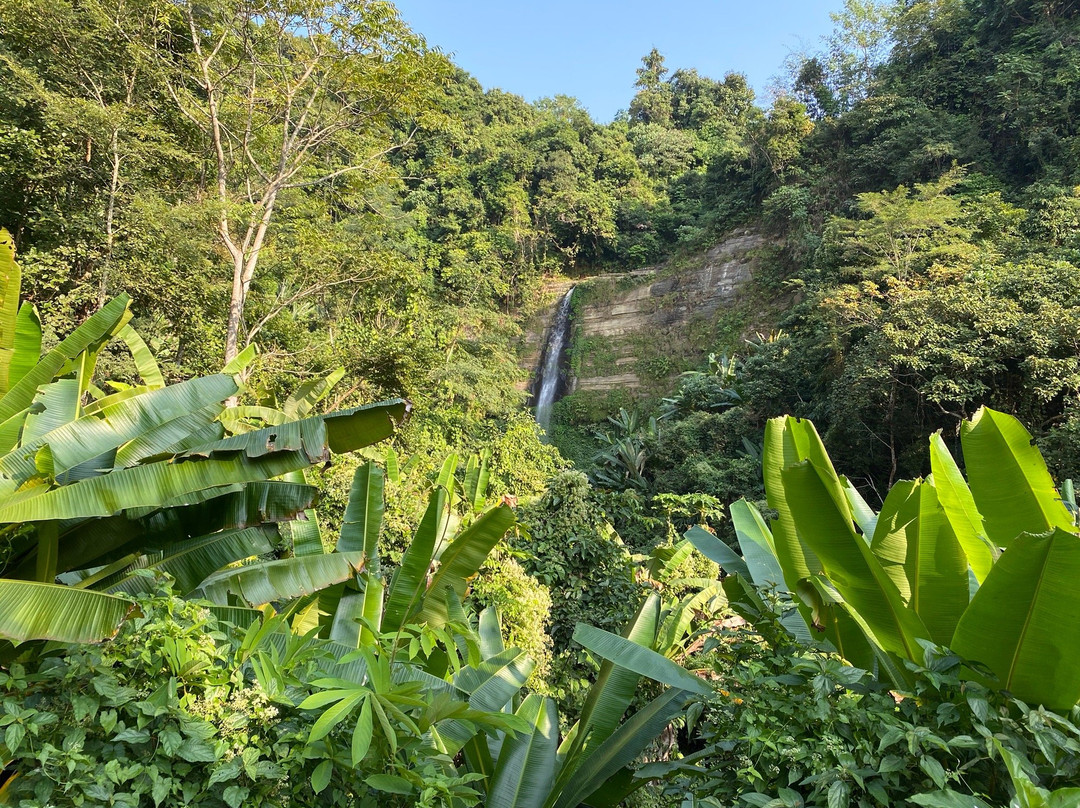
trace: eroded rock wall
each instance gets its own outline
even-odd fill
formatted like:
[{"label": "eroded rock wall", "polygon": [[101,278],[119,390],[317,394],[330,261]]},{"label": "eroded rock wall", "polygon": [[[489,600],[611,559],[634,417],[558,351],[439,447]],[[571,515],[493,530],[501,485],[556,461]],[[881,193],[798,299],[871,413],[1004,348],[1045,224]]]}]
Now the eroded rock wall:
[{"label": "eroded rock wall", "polygon": [[[713,328],[719,309],[733,304],[738,298],[740,287],[754,276],[756,251],[765,244],[763,237],[752,231],[738,231],[697,258],[676,267],[656,267],[624,274],[597,276],[579,281],[580,299],[575,306],[575,327],[571,352],[575,391],[604,391],[619,388],[665,387],[666,380],[699,361],[712,344]],[[522,358],[523,366],[535,371],[557,301],[572,282],[564,282],[552,287],[553,302],[549,311],[543,312],[528,332]]]}]

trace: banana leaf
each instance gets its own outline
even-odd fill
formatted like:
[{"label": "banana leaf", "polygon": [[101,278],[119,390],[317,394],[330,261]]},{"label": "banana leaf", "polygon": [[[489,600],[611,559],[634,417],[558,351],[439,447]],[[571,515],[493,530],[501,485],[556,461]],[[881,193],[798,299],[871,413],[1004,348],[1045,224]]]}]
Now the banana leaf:
[{"label": "banana leaf", "polygon": [[865,541],[854,531],[851,512],[836,476],[809,460],[785,469],[781,475],[784,496],[800,534],[822,564],[824,571],[843,599],[871,628],[874,640],[884,649],[914,661],[922,661],[922,652],[917,639],[929,639],[929,632],[916,613],[905,604],[899,591]]},{"label": "banana leaf", "polygon": [[[193,591],[212,574],[232,563],[273,551],[272,537],[276,532],[272,526],[258,526],[218,533],[189,540],[168,548],[162,552],[144,557],[123,572],[129,572],[142,568],[164,572],[175,578],[175,589],[184,596]],[[119,581],[94,587],[114,594],[125,593],[134,595],[147,590],[147,585],[153,583],[142,576],[123,575]]]},{"label": "banana leaf", "polygon": [[129,299],[128,295],[120,295],[92,315],[39,361],[24,377],[10,387],[0,400],[0,424],[29,407],[39,387],[52,381],[62,368],[85,351],[93,351],[111,339],[130,317],[128,309]]},{"label": "banana leaf", "polygon": [[[0,459],[0,473],[21,483],[36,473],[35,458],[37,452],[47,441],[41,438],[54,430],[69,424],[77,419],[79,407],[79,394],[78,383],[72,379],[62,379],[42,386],[36,395],[25,417],[20,446],[11,453]],[[57,465],[63,463],[62,454],[58,459],[56,448],[49,444],[53,457],[55,474],[60,474],[71,466]],[[12,457],[23,458],[25,473],[21,474],[12,468]],[[101,453],[96,452],[81,458],[85,460]]]},{"label": "banana leaf", "polygon": [[743,558],[722,541],[715,536],[699,526],[695,525],[685,532],[684,537],[705,556],[721,566],[727,574],[741,574],[750,578],[749,570]]},{"label": "banana leaf", "polygon": [[478,621],[478,632],[481,653],[484,658],[490,658],[502,653],[505,649],[498,613],[494,608],[488,607],[481,611]]},{"label": "banana leaf", "polygon": [[377,569],[378,549],[378,539],[382,524],[384,505],[383,497],[384,477],[382,470],[374,463],[369,461],[357,469],[354,475],[337,548],[338,552],[365,552],[369,560],[369,568]]},{"label": "banana leaf", "polygon": [[37,363],[40,357],[42,341],[42,329],[38,314],[34,306],[29,303],[22,303],[17,316],[14,346],[8,367],[8,386],[18,383]]},{"label": "banana leaf", "polygon": [[432,577],[427,596],[422,602],[419,620],[437,627],[446,621],[446,601],[444,588],[450,585],[459,598],[465,597],[468,582],[478,571],[494,547],[517,521],[512,509],[505,505],[500,505],[483,514],[471,525],[453,538],[440,555],[438,568]]},{"label": "banana leaf", "polygon": [[758,511],[743,498],[730,505],[729,512],[750,578],[758,587],[772,587],[784,591],[784,577],[775,553],[772,535]]},{"label": "banana leaf", "polygon": [[[584,761],[567,789],[548,798],[547,805],[556,808],[574,808],[583,802],[590,802],[594,793],[600,798],[606,785],[618,786],[622,783],[615,777],[620,770],[632,763],[666,728],[674,718],[682,712],[687,696],[686,692],[676,689],[670,689],[644,707],[621,726]],[[648,781],[643,780],[639,785],[643,785]]]},{"label": "banana leaf", "polygon": [[961,426],[961,439],[970,488],[979,513],[983,516],[988,537],[995,547],[1007,548],[1015,537],[1025,532],[1039,533],[1059,528],[1072,530],[1073,520],[1055,488],[1044,461],[1030,434],[1017,419],[984,407]]},{"label": "banana leaf", "polygon": [[877,522],[871,545],[872,552],[880,561],[884,571],[897,587],[903,600],[922,620],[934,642],[947,646],[969,601],[969,582],[967,557],[942,508],[933,484],[918,480],[897,482],[887,495]]},{"label": "banana leaf", "polygon": [[302,384],[290,395],[282,406],[282,410],[287,420],[293,420],[307,416],[318,402],[327,396],[332,388],[343,378],[346,372],[345,367],[340,367],[325,377],[311,380]]},{"label": "banana leaf", "polygon": [[656,643],[655,650],[670,658],[682,651],[681,642],[691,627],[696,616],[705,610],[708,605],[717,601],[722,605],[727,605],[727,597],[721,585],[718,581],[695,593],[686,596],[675,605],[663,622]]},{"label": "banana leaf", "polygon": [[987,538],[983,517],[978,511],[971,490],[939,432],[930,436],[930,456],[933,483],[942,509],[965,553],[969,566],[979,584],[983,581],[990,570],[998,553]]},{"label": "banana leaf", "polygon": [[351,554],[332,553],[320,556],[309,556],[257,563],[237,569],[224,570],[208,578],[196,592],[198,596],[222,605],[229,605],[228,595],[234,595],[253,607],[289,600],[313,593],[351,578],[362,569],[363,557],[361,553]]},{"label": "banana leaf", "polygon": [[[652,550],[648,568],[650,579],[665,581],[678,570],[681,565],[693,554],[695,547],[690,541],[685,538],[673,545],[658,546]],[[697,529],[709,536],[713,535],[696,526],[690,530]]]},{"label": "banana leaf", "polygon": [[[363,612],[365,600],[365,591],[353,581],[349,581],[342,585],[341,593],[334,604],[330,622],[329,639],[353,648],[359,647],[361,636],[361,626],[359,619],[363,617]],[[320,610],[324,604],[320,598]]]},{"label": "banana leaf", "polygon": [[[143,394],[103,409],[99,415],[73,419],[77,400],[73,381],[64,380],[47,386],[46,390],[63,386],[71,400],[71,416],[48,421],[48,429],[30,429],[32,418],[43,419],[45,414],[27,417],[27,430],[20,446],[0,459],[0,473],[22,482],[34,474],[33,455],[40,446],[47,444],[52,451],[57,475],[111,449],[116,449],[131,441],[139,441],[147,450],[155,448],[146,444],[145,435],[178,420],[189,431],[193,413],[209,414],[203,410],[219,403],[237,391],[233,377],[218,375],[199,378]],[[45,400],[46,414],[52,405]]]},{"label": "banana leaf", "polygon": [[585,624],[578,623],[573,634],[573,640],[598,656],[611,661],[616,665],[661,683],[693,693],[710,696],[713,690],[708,684],[676,663],[658,653],[631,640]]},{"label": "banana leaf", "polygon": [[226,438],[191,449],[188,454],[206,455],[224,452],[241,452],[251,458],[282,452],[303,452],[311,465],[321,463],[328,459],[328,452],[339,453],[351,452],[390,437],[411,411],[411,405],[404,400],[396,399],[281,424]]},{"label": "banana leaf", "polygon": [[[788,417],[770,419],[766,426],[763,447],[763,473],[768,507],[778,512],[771,524],[775,555],[783,573],[785,588],[790,592],[796,592],[798,583],[822,571],[822,564],[798,533],[784,489],[781,473],[785,468],[808,459],[810,444],[821,444],[811,422]],[[808,626],[813,622],[806,608],[798,601],[799,610]],[[814,454],[825,453],[823,449]]]},{"label": "banana leaf", "polygon": [[420,602],[427,588],[427,575],[431,564],[443,514],[447,506],[447,494],[445,488],[439,487],[432,491],[427,508],[404,554],[400,565],[393,576],[383,615],[383,629],[389,632],[397,631],[408,619]]},{"label": "banana leaf", "polygon": [[[453,678],[454,685],[469,695],[469,704],[472,709],[492,712],[501,711],[517,694],[527,681],[536,664],[523,652],[515,648],[511,648],[474,666],[467,666],[456,673]],[[475,728],[463,721],[450,720],[441,723],[438,730],[445,754],[454,755],[464,747],[476,733]]]},{"label": "banana leaf", "polygon": [[40,350],[41,332],[36,313],[31,305],[25,303],[20,309],[21,271],[15,259],[14,243],[9,231],[0,227],[0,395],[6,393],[37,361]]},{"label": "banana leaf", "polygon": [[96,643],[115,635],[123,621],[135,607],[134,603],[126,598],[49,583],[0,579],[0,637],[17,643],[33,640],[50,640],[73,643]]},{"label": "banana leaf", "polygon": [[[555,790],[560,791],[568,784],[583,760],[614,732],[636,693],[642,674],[604,658],[597,677],[589,692],[579,718],[559,747],[561,766]],[[623,636],[626,640],[644,648],[651,648],[656,640],[660,615],[660,597],[655,593],[651,593],[625,628]]]},{"label": "banana leaf", "polygon": [[[61,522],[58,570],[64,572],[109,562],[136,549],[142,552],[152,552],[203,534],[261,524],[286,522],[311,505],[318,490],[310,486],[276,481],[260,481],[241,486],[216,488],[198,492],[208,496],[192,504],[153,508],[141,515],[135,510],[104,519],[83,519]],[[9,577],[31,578],[36,565],[34,550],[28,553],[15,554],[9,568]]]},{"label": "banana leaf", "polygon": [[309,465],[306,455],[295,452],[280,452],[253,460],[240,454],[188,459],[183,462],[159,462],[116,471],[109,474],[85,480],[18,499],[0,507],[0,523],[11,523],[110,516],[128,508],[154,507],[165,501],[203,490],[230,484],[263,481]]},{"label": "banana leaf", "polygon": [[956,629],[950,646],[960,656],[987,666],[998,678],[996,685],[1024,701],[1067,712],[1080,698],[1080,591],[1075,584],[1080,577],[1080,536],[1058,528],[1045,534],[1022,534],[1004,551],[972,599]]},{"label": "banana leaf", "polygon": [[132,355],[137,370],[143,382],[144,386],[151,390],[164,388],[166,384],[154,355],[142,337],[128,323],[118,333],[118,337],[124,341]]},{"label": "banana leaf", "polygon": [[406,410],[405,402],[390,402],[319,417],[232,437],[188,452],[168,462],[158,462],[115,471],[109,474],[51,490],[29,490],[8,498],[7,504],[0,508],[0,523],[107,516],[128,508],[153,507],[172,499],[217,486],[266,480],[309,466],[314,456],[326,460],[329,447],[336,445],[349,450],[386,436],[393,428],[395,414],[403,415]]},{"label": "banana leaf", "polygon": [[173,419],[148,430],[119,448],[116,453],[115,468],[128,467],[168,456],[182,453],[193,446],[219,439],[225,434],[223,425],[218,421],[223,406],[215,403]]},{"label": "banana leaf", "polygon": [[298,518],[283,525],[282,534],[292,549],[292,555],[297,557],[323,554],[325,550],[323,546],[321,526],[315,509],[309,508],[298,514]]},{"label": "banana leaf", "polygon": [[530,730],[505,738],[488,787],[485,808],[541,808],[548,796],[555,773],[555,757],[558,729],[558,715],[553,699],[532,694],[525,699],[515,714],[528,722]]}]

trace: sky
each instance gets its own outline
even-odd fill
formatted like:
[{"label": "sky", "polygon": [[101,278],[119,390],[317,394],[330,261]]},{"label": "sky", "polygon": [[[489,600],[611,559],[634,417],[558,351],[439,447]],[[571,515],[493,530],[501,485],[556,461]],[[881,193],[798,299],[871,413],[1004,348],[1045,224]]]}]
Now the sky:
[{"label": "sky", "polygon": [[780,74],[785,57],[794,52],[816,50],[833,27],[829,15],[844,6],[839,0],[548,0],[393,0],[405,20],[432,45],[452,55],[454,62],[477,78],[486,89],[497,88],[523,96],[528,102],[558,94],[575,96],[597,121],[608,122],[631,102],[639,60],[654,47],[660,50],[669,69],[696,67],[699,73],[721,80],[727,72],[743,72],[758,95],[759,103],[767,103],[771,80]]}]

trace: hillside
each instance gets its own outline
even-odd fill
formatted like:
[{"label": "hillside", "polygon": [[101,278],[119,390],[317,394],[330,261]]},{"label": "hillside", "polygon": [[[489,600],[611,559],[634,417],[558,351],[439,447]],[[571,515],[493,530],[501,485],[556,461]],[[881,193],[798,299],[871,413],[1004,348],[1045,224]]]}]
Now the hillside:
[{"label": "hillside", "polygon": [[[789,59],[766,99],[736,70],[716,78],[644,53],[623,113],[602,124],[566,94],[531,102],[479,83],[382,0],[0,0],[0,805],[238,808],[986,808],[1080,805],[1080,513],[1073,483],[1080,456],[1080,0],[844,0],[828,40]],[[551,395],[533,407],[541,366]]]}]

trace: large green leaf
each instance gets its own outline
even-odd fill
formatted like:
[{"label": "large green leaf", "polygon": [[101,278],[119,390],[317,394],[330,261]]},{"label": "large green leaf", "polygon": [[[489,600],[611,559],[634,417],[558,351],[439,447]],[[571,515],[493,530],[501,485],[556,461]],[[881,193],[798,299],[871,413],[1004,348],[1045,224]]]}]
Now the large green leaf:
[{"label": "large green leaf", "polygon": [[[34,473],[33,458],[40,446],[47,444],[52,452],[57,475],[79,464],[141,438],[151,431],[178,421],[187,429],[192,416],[236,393],[237,388],[232,376],[216,375],[195,379],[146,393],[105,408],[97,415],[78,418],[62,417],[45,431],[35,429],[25,436],[20,446],[0,459],[0,473],[22,482]],[[62,381],[48,387],[67,384],[74,386],[73,381]],[[46,413],[50,404],[46,401]]]},{"label": "large green leaf", "polygon": [[[193,539],[170,547],[160,553],[145,557],[129,569],[147,568],[167,573],[174,578],[176,590],[185,595],[193,591],[212,574],[229,564],[273,551],[271,536],[275,532],[270,525],[225,531]],[[101,587],[114,594],[122,592],[137,594],[148,589],[148,581],[141,576],[127,576],[117,582]]]},{"label": "large green leaf", "polygon": [[[558,749],[563,761],[556,790],[561,790],[570,781],[582,760],[614,732],[636,693],[642,674],[618,665],[610,659],[604,659],[597,677],[588,694],[579,719]],[[646,599],[635,616],[625,628],[623,636],[626,640],[644,648],[651,648],[655,642],[659,625],[661,603],[658,594],[652,593]]]},{"label": "large green leaf", "polygon": [[[365,591],[351,581],[342,585],[340,595],[334,605],[330,625],[329,639],[354,648],[359,647],[361,635],[361,626],[359,620],[363,615],[365,596]],[[323,605],[323,601],[320,597],[320,609]],[[339,588],[334,586],[335,591]]]},{"label": "large green leaf", "polygon": [[929,633],[916,613],[905,604],[897,587],[886,573],[866,542],[854,531],[851,512],[841,485],[833,472],[808,460],[783,470],[781,475],[784,497],[801,536],[820,562],[828,578],[846,602],[870,627],[878,644],[886,650],[915,661],[922,659],[918,638],[929,639]]},{"label": "large green leaf", "polygon": [[487,607],[481,611],[478,620],[478,632],[481,654],[486,658],[493,657],[501,653],[505,650],[498,612],[492,607]]},{"label": "large green leaf", "polygon": [[768,506],[777,512],[777,517],[771,524],[775,553],[783,573],[787,590],[794,592],[799,581],[821,572],[821,564],[813,552],[800,537],[787,500],[781,475],[785,468],[808,459],[810,443],[821,443],[811,423],[788,417],[770,419],[766,426],[763,450],[763,474]]},{"label": "large green leaf", "polygon": [[515,523],[516,518],[512,509],[505,505],[500,505],[483,514],[471,525],[454,537],[440,555],[438,568],[432,578],[427,596],[423,602],[419,617],[420,621],[438,625],[446,620],[446,608],[445,587],[452,587],[459,598],[464,597],[468,582],[478,571],[494,547]]},{"label": "large green leaf", "polygon": [[146,387],[152,390],[163,388],[166,384],[158,364],[149,347],[140,335],[128,323],[118,332],[118,336],[127,345],[132,355],[136,368]]},{"label": "large green leaf", "polygon": [[720,582],[716,582],[696,592],[687,595],[670,609],[662,624],[654,649],[671,659],[683,651],[682,641],[697,617],[703,613],[715,613],[716,608],[727,604],[727,597]]},{"label": "large green leaf", "polygon": [[192,450],[174,459],[118,470],[106,475],[48,491],[33,489],[8,498],[7,504],[0,508],[0,523],[107,516],[128,508],[151,507],[207,488],[269,479],[309,466],[315,457],[324,461],[329,455],[327,449],[335,445],[355,448],[386,436],[392,430],[394,413],[403,413],[405,404],[392,402],[315,418],[236,436]]},{"label": "large green leaf", "polygon": [[15,259],[14,241],[6,229],[0,228],[0,394],[6,393],[10,386],[10,369],[14,356],[21,285],[21,271]]},{"label": "large green leaf", "polygon": [[324,377],[310,380],[302,384],[294,391],[289,396],[281,408],[287,420],[293,420],[307,416],[318,402],[327,396],[332,388],[345,376],[346,371],[344,367],[340,367]]},{"label": "large green leaf", "polygon": [[775,553],[773,537],[757,509],[743,498],[730,505],[729,512],[750,577],[756,586],[784,589],[784,577]]},{"label": "large green leaf", "polygon": [[368,567],[377,569],[378,549],[378,539],[382,524],[384,504],[383,498],[384,484],[384,476],[382,471],[374,462],[370,461],[357,468],[353,478],[348,502],[337,547],[338,552],[365,552],[369,560]]},{"label": "large green leaf", "polygon": [[320,555],[325,552],[322,541],[322,532],[316,509],[309,508],[304,510],[301,516],[283,526],[282,534],[288,542],[294,556]]},{"label": "large green leaf", "polygon": [[185,458],[183,462],[158,462],[117,471],[38,493],[17,499],[9,498],[7,504],[0,507],[0,523],[8,523],[110,516],[125,509],[142,507],[153,508],[166,501],[203,490],[236,483],[263,481],[309,465],[306,455],[295,452],[281,452],[256,459],[250,459],[240,454],[206,457]]},{"label": "large green leaf", "polygon": [[8,370],[8,385],[17,384],[39,361],[42,342],[42,329],[38,314],[34,306],[29,303],[25,303],[20,307],[16,320],[15,340]]},{"label": "large green leaf", "polygon": [[112,338],[131,316],[128,310],[129,299],[127,295],[121,295],[108,303],[84,322],[47,354],[0,398],[0,424],[30,406],[38,387],[52,381],[56,375],[65,365],[85,351],[95,351]]},{"label": "large green leaf", "polygon": [[684,536],[699,552],[722,567],[727,574],[740,574],[749,577],[749,570],[742,557],[721,540],[698,525],[694,525],[687,530]]},{"label": "large green leaf", "polygon": [[1072,530],[1073,520],[1055,488],[1044,461],[1030,434],[1016,418],[982,407],[971,420],[962,424],[961,439],[970,488],[979,513],[983,516],[988,537],[995,546],[1005,548],[1021,533],[1040,533],[1058,528]]},{"label": "large green leaf", "polygon": [[1024,701],[1043,704],[1051,709],[1068,710],[1080,699],[1080,587],[1080,536],[1058,528],[1051,532],[1037,535],[1023,534],[1005,550],[976,593],[956,629],[951,645],[954,651],[965,658],[985,664],[998,678],[1000,686]]},{"label": "large green leaf", "polygon": [[196,446],[220,439],[224,434],[224,428],[218,419],[223,407],[219,404],[211,404],[150,429],[122,446],[117,451],[114,466],[118,468],[132,466],[167,455],[180,454]]},{"label": "large green leaf", "polygon": [[52,640],[71,643],[93,643],[112,637],[135,605],[126,598],[54,584],[0,579],[0,637],[18,643],[33,640]]},{"label": "large green leaf", "polygon": [[877,515],[869,505],[854,485],[844,476],[840,476],[839,479],[843,489],[854,520],[865,538],[869,541],[876,529]]},{"label": "large green leaf", "polygon": [[983,581],[993,565],[997,552],[987,538],[983,517],[978,511],[971,491],[952,455],[945,444],[941,434],[937,432],[930,436],[930,456],[933,483],[942,509],[965,553],[969,565],[978,583]]},{"label": "large green leaf", "polygon": [[939,502],[934,485],[920,480],[898,482],[888,493],[878,518],[871,546],[873,552],[909,607],[920,617],[935,642],[944,645],[949,643],[958,622],[969,601],[969,582],[967,558]]},{"label": "large green leaf", "polygon": [[606,740],[583,762],[569,786],[560,793],[551,795],[547,803],[555,808],[575,808],[600,789],[626,766],[633,762],[666,728],[673,718],[681,713],[687,697],[686,692],[672,688],[655,699],[639,711]]},{"label": "large green leaf", "polygon": [[631,640],[594,627],[578,623],[573,634],[573,640],[600,657],[611,661],[618,666],[667,685],[703,695],[709,695],[713,692],[709,685],[676,663],[658,653]]},{"label": "large green leaf", "polygon": [[252,606],[259,606],[274,602],[286,601],[316,592],[351,578],[362,569],[363,553],[334,553],[320,556],[309,556],[258,563],[236,569],[224,570],[205,581],[198,591],[212,602],[228,606],[228,594],[233,594]]},{"label": "large green leaf", "polygon": [[558,729],[558,717],[554,700],[534,694],[525,699],[515,714],[529,722],[529,732],[519,732],[503,741],[500,753],[488,787],[485,808],[541,808],[549,794],[555,771],[555,759]]},{"label": "large green leaf", "polygon": [[392,580],[383,616],[383,627],[385,631],[397,631],[407,620],[420,603],[426,589],[427,577],[443,520],[443,513],[446,509],[448,496],[444,488],[438,487],[432,491],[427,508]]},{"label": "large green leaf", "polygon": [[[41,438],[54,430],[74,422],[78,415],[79,407],[79,394],[78,383],[73,379],[62,379],[42,386],[34,398],[32,406],[25,417],[20,447],[0,460],[0,473],[21,483],[37,473],[35,462],[38,450],[47,442]],[[54,474],[58,475],[78,464],[65,465],[62,456],[58,459],[56,449],[50,443],[49,448],[52,455]],[[14,470],[9,460],[13,457],[23,458],[24,469],[21,474]],[[82,459],[87,460],[97,456],[102,452],[95,452]]]},{"label": "large green leaf", "polygon": [[252,458],[284,451],[303,452],[311,465],[325,462],[329,456],[327,450],[334,453],[351,452],[390,437],[412,409],[407,401],[396,399],[289,422],[230,437],[191,449],[192,454],[208,454],[220,452],[241,452]]},{"label": "large green leaf", "polygon": [[[453,681],[456,687],[469,694],[469,704],[472,709],[493,712],[503,710],[525,684],[535,667],[535,663],[523,652],[515,648],[507,649],[475,666],[467,666],[454,675]],[[476,733],[476,728],[462,721],[443,721],[439,727],[439,733],[446,753],[454,756]]]}]

